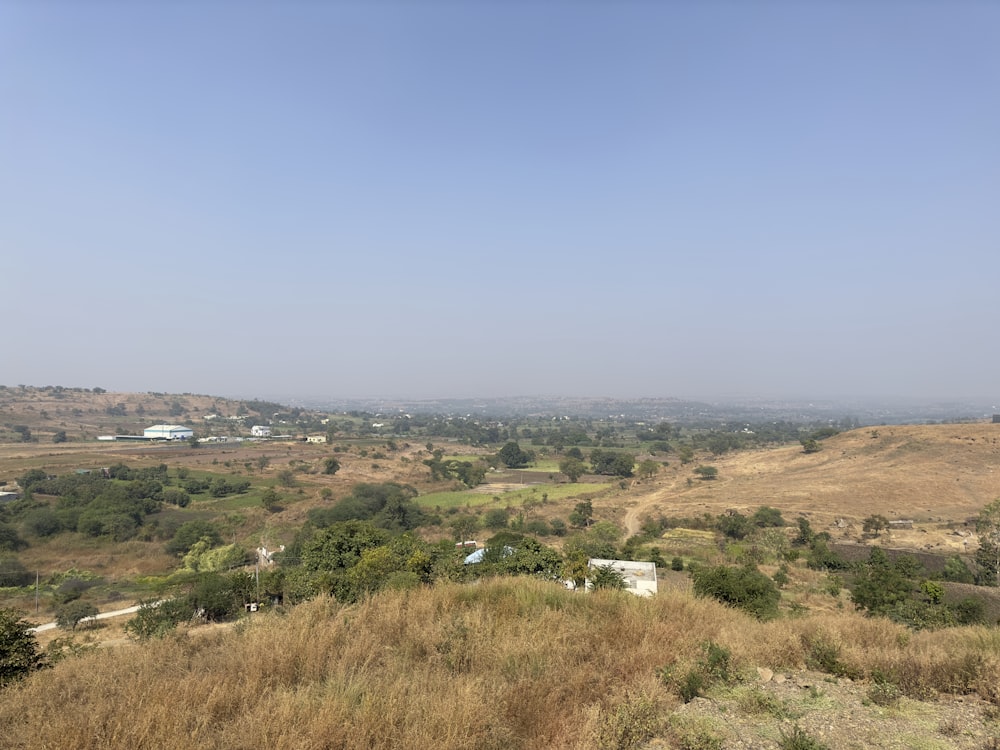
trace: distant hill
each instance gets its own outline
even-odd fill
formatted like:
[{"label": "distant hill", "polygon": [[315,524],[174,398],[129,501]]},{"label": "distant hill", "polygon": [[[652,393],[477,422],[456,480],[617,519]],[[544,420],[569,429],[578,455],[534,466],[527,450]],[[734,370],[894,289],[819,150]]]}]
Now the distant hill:
[{"label": "distant hill", "polygon": [[136,393],[109,392],[101,388],[74,388],[58,386],[0,386],[0,442],[22,442],[26,435],[41,442],[50,442],[62,431],[67,440],[93,439],[104,434],[141,434],[144,428],[157,423],[181,424],[198,430],[205,428],[205,417],[214,414],[220,417],[272,418],[276,412],[288,411],[288,407],[269,401],[237,400],[198,394]]}]

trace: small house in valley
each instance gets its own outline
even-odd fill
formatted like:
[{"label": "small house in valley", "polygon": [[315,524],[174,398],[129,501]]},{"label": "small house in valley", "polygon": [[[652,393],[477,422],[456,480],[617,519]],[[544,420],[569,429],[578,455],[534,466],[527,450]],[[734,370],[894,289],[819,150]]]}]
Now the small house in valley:
[{"label": "small house in valley", "polygon": [[[588,572],[601,568],[609,568],[622,577],[625,590],[640,596],[651,596],[657,593],[657,580],[655,563],[649,562],[618,560],[593,558],[588,561]],[[586,583],[586,590],[592,590],[593,585],[589,574]]]}]

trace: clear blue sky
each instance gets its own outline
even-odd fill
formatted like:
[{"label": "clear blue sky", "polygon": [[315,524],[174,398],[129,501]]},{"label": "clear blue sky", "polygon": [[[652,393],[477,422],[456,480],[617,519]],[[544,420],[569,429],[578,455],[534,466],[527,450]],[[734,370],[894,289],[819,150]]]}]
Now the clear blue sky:
[{"label": "clear blue sky", "polygon": [[996,2],[512,2],[6,2],[0,15],[0,383],[253,395],[449,397],[522,395],[727,397],[988,396],[1000,392],[1000,8]]}]

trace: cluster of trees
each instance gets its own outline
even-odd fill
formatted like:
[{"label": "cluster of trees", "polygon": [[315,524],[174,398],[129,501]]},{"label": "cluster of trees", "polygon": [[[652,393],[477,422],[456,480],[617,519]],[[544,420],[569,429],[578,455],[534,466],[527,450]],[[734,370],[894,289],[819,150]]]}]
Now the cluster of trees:
[{"label": "cluster of trees", "polygon": [[413,501],[418,492],[412,486],[392,482],[388,483],[361,483],[354,486],[350,495],[341,499],[331,506],[311,509],[307,517],[314,528],[324,528],[340,522],[354,520],[371,522],[373,526],[388,531],[410,531],[423,525],[429,520],[423,509]]},{"label": "cluster of trees", "polygon": [[868,560],[852,567],[853,581],[851,587],[851,598],[856,607],[873,616],[883,616],[917,629],[943,627],[952,625],[981,624],[985,621],[985,608],[981,598],[965,597],[954,603],[945,603],[945,588],[941,583],[933,579],[914,557],[905,554],[890,559],[882,548],[874,547]]},{"label": "cluster of trees", "polygon": [[626,478],[633,476],[633,469],[635,465],[635,457],[632,453],[603,450],[596,448],[591,451],[589,458],[592,472],[596,474],[615,476]]},{"label": "cluster of trees", "polygon": [[432,457],[422,462],[430,468],[432,479],[436,481],[454,479],[460,481],[467,487],[471,488],[480,485],[485,477],[488,466],[484,461],[463,461],[456,459],[444,459],[444,450],[439,448],[432,450]]}]

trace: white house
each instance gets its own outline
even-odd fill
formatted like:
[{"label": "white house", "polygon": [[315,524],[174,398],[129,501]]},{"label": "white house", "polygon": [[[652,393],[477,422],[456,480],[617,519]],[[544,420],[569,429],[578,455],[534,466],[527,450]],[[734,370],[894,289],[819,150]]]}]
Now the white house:
[{"label": "white house", "polygon": [[271,430],[270,426],[262,425],[253,425],[251,428],[251,432],[252,436],[257,437],[271,437]]},{"label": "white house", "polygon": [[[588,570],[610,567],[621,575],[625,584],[625,590],[640,596],[651,596],[657,593],[657,584],[655,563],[649,562],[614,560],[593,558],[588,561]],[[589,577],[586,581],[586,590],[592,590],[593,586]]]},{"label": "white house", "polygon": [[179,440],[189,439],[193,437],[193,430],[182,426],[161,424],[149,427],[144,430],[144,438],[151,439],[156,439]]},{"label": "white house", "polygon": [[307,443],[327,443],[327,436],[324,434],[319,434],[317,435],[310,435],[306,437]]}]

